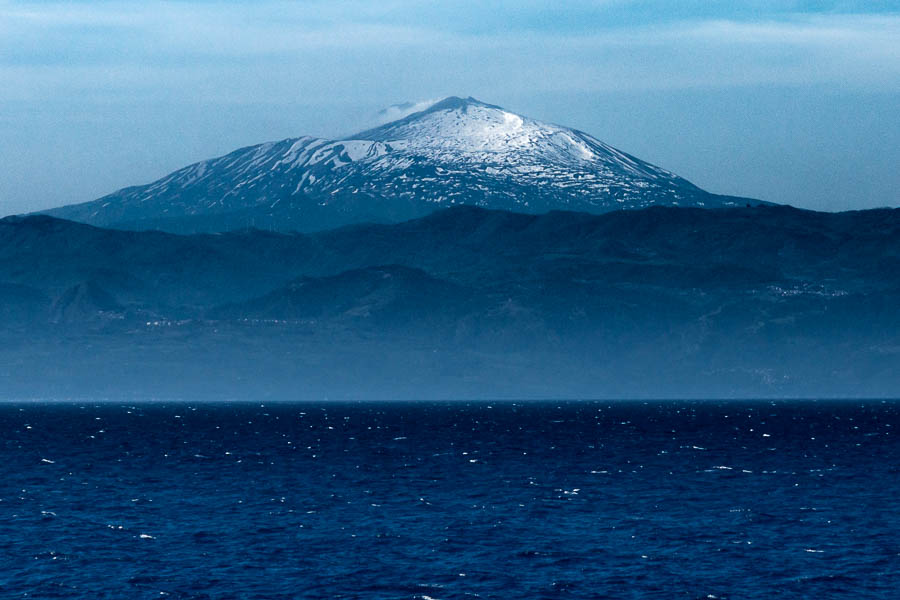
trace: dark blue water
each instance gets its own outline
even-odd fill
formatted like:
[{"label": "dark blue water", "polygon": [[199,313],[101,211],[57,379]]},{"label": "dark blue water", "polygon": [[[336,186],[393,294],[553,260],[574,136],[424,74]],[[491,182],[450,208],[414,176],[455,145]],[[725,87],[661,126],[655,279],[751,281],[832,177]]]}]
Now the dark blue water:
[{"label": "dark blue water", "polygon": [[900,598],[900,402],[728,403],[639,403],[239,405],[0,405],[0,598],[605,598]]}]

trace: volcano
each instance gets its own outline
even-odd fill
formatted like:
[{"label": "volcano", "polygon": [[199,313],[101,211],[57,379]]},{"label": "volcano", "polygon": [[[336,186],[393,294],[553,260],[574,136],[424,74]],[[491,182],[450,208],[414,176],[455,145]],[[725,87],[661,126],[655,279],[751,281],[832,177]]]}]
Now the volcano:
[{"label": "volcano", "polygon": [[300,137],[243,148],[221,157],[193,164],[150,184],[126,188],[94,201],[50,210],[45,214],[99,226],[138,230],[157,229],[179,233],[214,232],[251,227],[281,231],[310,232],[359,223],[391,223],[417,218],[457,204],[528,213],[564,210],[597,213],[659,205],[715,208],[742,205],[747,199],[711,194],[676,175],[616,149],[581,131],[538,121],[471,98],[449,97],[422,111],[340,140]]}]

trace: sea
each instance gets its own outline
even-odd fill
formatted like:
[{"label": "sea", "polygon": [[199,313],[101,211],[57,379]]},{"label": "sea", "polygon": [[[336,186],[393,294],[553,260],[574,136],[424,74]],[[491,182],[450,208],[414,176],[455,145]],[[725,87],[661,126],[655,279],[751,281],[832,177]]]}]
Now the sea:
[{"label": "sea", "polygon": [[477,402],[289,403],[8,403],[0,405],[0,598],[171,599],[553,599],[636,598],[669,599],[900,598],[900,401]]}]

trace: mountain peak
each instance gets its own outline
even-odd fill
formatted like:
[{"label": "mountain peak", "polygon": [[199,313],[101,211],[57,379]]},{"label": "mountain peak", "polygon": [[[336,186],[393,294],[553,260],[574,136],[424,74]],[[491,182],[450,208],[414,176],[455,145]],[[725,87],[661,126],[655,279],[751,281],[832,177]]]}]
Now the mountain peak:
[{"label": "mountain peak", "polygon": [[[509,115],[519,118],[501,107],[483,102],[471,97],[463,98],[455,96],[450,96],[434,103],[421,110],[410,113],[398,119],[350,136],[345,139],[380,141],[414,137],[421,133],[421,124],[430,122],[432,126],[438,126],[439,132],[430,127],[432,135],[455,135],[458,131],[447,130],[440,124],[447,125],[454,121],[496,121],[500,115]],[[409,103],[395,106],[411,107],[416,105]]]},{"label": "mountain peak", "polygon": [[584,169],[614,167],[618,170],[629,171],[643,177],[670,177],[668,173],[634,159],[579,131],[529,118],[470,97],[466,98],[451,96],[406,117],[357,134],[346,139],[353,143],[380,143],[440,162],[455,164],[470,169],[490,169],[505,172],[510,176],[516,176],[515,167],[544,169],[548,166]]}]

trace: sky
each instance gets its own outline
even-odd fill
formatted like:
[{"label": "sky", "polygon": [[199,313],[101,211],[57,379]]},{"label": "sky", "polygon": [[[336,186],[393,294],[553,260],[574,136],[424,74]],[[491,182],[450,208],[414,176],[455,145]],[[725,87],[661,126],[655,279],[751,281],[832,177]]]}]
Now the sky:
[{"label": "sky", "polygon": [[346,136],[379,122],[379,111],[392,104],[466,95],[535,118],[580,129],[623,150],[672,171],[713,192],[745,196],[820,210],[841,210],[900,205],[900,0],[839,1],[693,0],[443,1],[382,0],[378,2],[326,0],[276,1],[0,1],[0,216],[95,199],[122,187],[148,183],[180,167],[251,144],[303,135]]}]

